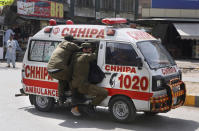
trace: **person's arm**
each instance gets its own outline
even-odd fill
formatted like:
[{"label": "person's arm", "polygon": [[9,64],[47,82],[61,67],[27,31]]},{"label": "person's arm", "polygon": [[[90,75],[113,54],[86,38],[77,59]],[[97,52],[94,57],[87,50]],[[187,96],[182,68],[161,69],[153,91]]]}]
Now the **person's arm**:
[{"label": "person's arm", "polygon": [[6,46],[8,48],[12,47],[12,46],[9,40],[8,39]]},{"label": "person's arm", "polygon": [[10,33],[11,35],[15,35],[15,32],[11,29]]},{"label": "person's arm", "polygon": [[16,50],[22,51],[22,50],[19,45],[17,40],[15,40],[16,46]]},{"label": "person's arm", "polygon": [[97,56],[96,51],[95,53],[87,54],[87,60],[90,61],[88,62],[93,61],[97,59]]}]

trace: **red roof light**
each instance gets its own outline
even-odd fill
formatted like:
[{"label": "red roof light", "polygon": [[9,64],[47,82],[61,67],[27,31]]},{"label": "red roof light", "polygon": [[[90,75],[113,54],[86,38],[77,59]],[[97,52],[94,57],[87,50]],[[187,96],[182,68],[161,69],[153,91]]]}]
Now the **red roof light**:
[{"label": "red roof light", "polygon": [[74,24],[72,20],[67,20],[66,23],[68,25],[73,25]]},{"label": "red roof light", "polygon": [[49,25],[52,26],[56,25],[56,21],[54,19],[50,19],[49,21]]},{"label": "red roof light", "polygon": [[116,24],[120,24],[127,23],[127,20],[124,18],[104,18],[106,19],[102,19],[102,23],[110,25]]}]

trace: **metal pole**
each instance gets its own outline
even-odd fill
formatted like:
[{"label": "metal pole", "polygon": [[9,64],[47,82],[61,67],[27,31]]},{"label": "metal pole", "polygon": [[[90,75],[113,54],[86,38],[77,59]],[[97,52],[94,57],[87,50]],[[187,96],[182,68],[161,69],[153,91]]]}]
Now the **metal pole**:
[{"label": "metal pole", "polygon": [[119,15],[120,7],[120,0],[115,0],[115,17],[116,17],[118,13]]},{"label": "metal pole", "polygon": [[70,11],[69,15],[70,13],[70,18],[73,18],[74,16],[74,10],[75,0],[70,0]]},{"label": "metal pole", "polygon": [[135,0],[135,6],[134,10],[135,14],[134,12],[135,16],[134,15],[135,22],[138,17],[138,13],[139,5],[139,0]]}]

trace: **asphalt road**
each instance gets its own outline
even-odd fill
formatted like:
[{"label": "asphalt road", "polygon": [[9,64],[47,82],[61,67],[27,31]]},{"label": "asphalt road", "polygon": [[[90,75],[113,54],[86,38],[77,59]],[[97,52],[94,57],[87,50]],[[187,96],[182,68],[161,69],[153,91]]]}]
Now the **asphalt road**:
[{"label": "asphalt road", "polygon": [[0,65],[0,90],[0,131],[70,131],[74,130],[79,131],[107,130],[124,131],[130,130],[145,131],[156,131],[154,130],[163,131],[192,131],[199,130],[199,108],[191,107],[183,107],[176,109],[164,114],[160,114],[156,116],[152,116],[150,117],[143,114],[138,114],[135,121],[129,124],[115,123],[111,118],[107,112],[98,112],[96,118],[84,117],[79,118],[75,117],[68,111],[64,108],[55,108],[51,113],[41,112],[37,111],[34,106],[30,105],[28,97],[15,97],[14,95],[19,92],[21,85],[20,81],[21,79],[20,68],[18,67],[14,69],[12,68],[6,68]]}]

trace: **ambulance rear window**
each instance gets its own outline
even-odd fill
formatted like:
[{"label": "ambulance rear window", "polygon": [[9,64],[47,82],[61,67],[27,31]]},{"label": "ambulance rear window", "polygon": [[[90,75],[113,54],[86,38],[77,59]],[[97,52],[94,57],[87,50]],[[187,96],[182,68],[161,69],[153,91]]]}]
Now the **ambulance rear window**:
[{"label": "ambulance rear window", "polygon": [[30,61],[46,62],[48,62],[50,58],[52,53],[57,46],[60,42],[58,41],[47,41],[41,40],[43,41],[39,40],[32,40],[30,44],[29,52],[28,57]]}]

